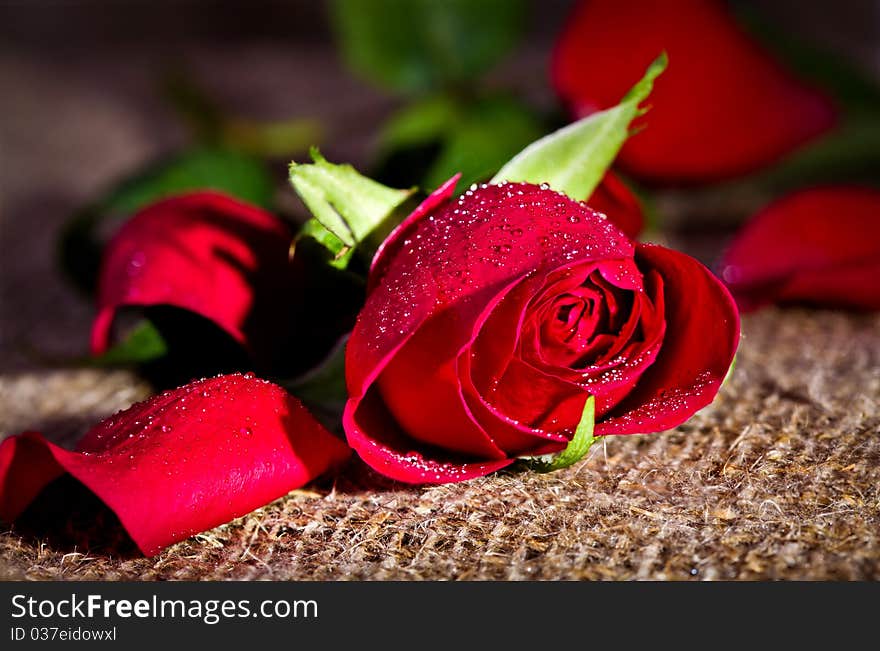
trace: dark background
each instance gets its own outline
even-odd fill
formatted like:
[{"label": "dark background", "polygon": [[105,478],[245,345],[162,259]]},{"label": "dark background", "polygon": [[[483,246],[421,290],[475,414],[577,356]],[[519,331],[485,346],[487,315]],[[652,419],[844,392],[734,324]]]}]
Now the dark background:
[{"label": "dark background", "polygon": [[[56,269],[55,240],[59,228],[78,208],[100,196],[119,178],[131,174],[150,161],[182,146],[190,134],[163,94],[163,82],[170,72],[186,71],[228,112],[255,119],[318,118],[323,125],[322,150],[332,159],[368,165],[379,126],[404,100],[354,77],[344,65],[334,44],[327,3],[289,0],[217,1],[8,0],[0,2],[0,365],[7,370],[33,366],[23,347],[70,355],[84,352],[91,312],[89,302],[69,289]],[[820,47],[832,50],[880,79],[880,4],[868,0],[840,2],[798,2],[794,0],[764,0],[737,5]],[[490,74],[487,83],[515,90],[538,108],[552,110],[556,103],[546,78],[550,50],[571,3],[564,0],[534,1],[526,35],[512,54]],[[283,181],[286,166],[278,164],[280,203],[295,212],[300,208]],[[709,194],[704,212],[720,212]],[[673,196],[672,213],[680,205]]]}]

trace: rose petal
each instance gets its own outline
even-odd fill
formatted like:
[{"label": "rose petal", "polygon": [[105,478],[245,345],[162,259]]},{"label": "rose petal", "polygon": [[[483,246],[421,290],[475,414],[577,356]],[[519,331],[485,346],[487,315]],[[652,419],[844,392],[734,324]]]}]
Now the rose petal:
[{"label": "rose petal", "polygon": [[[580,419],[587,394],[596,397],[597,418],[610,410],[632,389],[639,377],[651,364],[659,351],[664,335],[662,283],[654,271],[649,273],[646,291],[642,291],[642,274],[631,260],[610,260],[599,263],[575,263],[530,279],[508,294],[489,315],[467,354],[469,375],[461,378],[468,404],[487,433],[505,450],[526,451],[522,435],[549,439],[548,431],[570,437]],[[568,295],[593,278],[631,294],[636,317],[613,333],[609,350],[617,350],[612,360],[603,354],[592,362],[576,369],[570,365],[578,356],[555,363],[544,361],[540,348],[549,345],[545,338],[536,341],[534,333],[541,329],[534,321],[546,312],[541,308],[561,294]],[[621,345],[614,338],[625,339]]]},{"label": "rose petal", "polygon": [[107,246],[99,278],[98,311],[92,330],[92,349],[97,355],[108,348],[113,319],[119,307],[168,305],[186,309],[209,319],[249,350],[257,362],[264,365],[277,356],[279,343],[285,341],[290,325],[287,313],[279,308],[278,296],[291,296],[291,274],[288,256],[292,235],[287,226],[268,212],[216,192],[199,192],[178,196],[150,205],[125,223]]},{"label": "rose petal", "polygon": [[456,186],[461,177],[460,172],[449,179],[436,189],[423,201],[394,229],[378,248],[372,260],[369,277],[369,289],[372,289],[385,273],[387,266],[402,245],[406,238],[423,218],[427,217],[450,200],[454,194]]},{"label": "rose petal", "polygon": [[452,459],[448,454],[436,450],[426,451],[424,446],[415,444],[399,428],[381,401],[377,391],[373,390],[363,399],[348,401],[343,416],[343,425],[350,445],[366,463],[378,472],[397,481],[419,484],[445,483],[462,481],[486,475],[513,463],[513,458],[481,462]]},{"label": "rose petal", "polygon": [[[544,281],[527,274],[510,285],[506,290],[494,297],[473,325],[471,339],[461,350],[457,359],[458,383],[469,411],[494,443],[512,457],[527,453],[538,455],[557,451],[563,448],[568,439],[566,434],[535,429],[499,411],[485,399],[477,385],[484,388],[493,382],[489,377],[499,377],[507,367],[522,330],[523,307]],[[474,359],[480,359],[480,369],[474,368]],[[480,336],[484,330],[491,332],[493,336]]]},{"label": "rose petal", "polygon": [[650,99],[651,108],[643,122],[648,127],[627,141],[618,159],[627,170],[641,178],[669,182],[698,182],[733,176],[766,166],[832,127],[837,115],[828,97],[796,79],[736,25],[722,3],[711,0],[674,0],[666,3],[653,0],[582,0],[570,16],[553,55],[552,77],[555,88],[577,118],[616,104],[649,62],[665,49],[671,65],[657,81]]},{"label": "rose petal", "polygon": [[800,191],[778,200],[760,212],[742,229],[728,249],[720,266],[722,275],[742,309],[752,309],[774,302],[805,302],[821,305],[880,310],[880,191],[870,188],[848,187],[825,187]]},{"label": "rose petal", "polygon": [[608,171],[591,196],[586,202],[592,209],[604,214],[631,239],[636,239],[644,227],[644,216],[640,202],[628,187],[612,172]]},{"label": "rose petal", "polygon": [[427,321],[408,342],[406,348],[393,357],[378,378],[378,385],[384,401],[403,430],[422,443],[439,446],[446,450],[485,459],[502,459],[506,456],[476,421],[467,408],[458,379],[457,360],[459,354],[439,357],[436,343],[445,339],[448,332],[456,327],[452,320],[459,318],[454,311],[447,311]]},{"label": "rose petal", "polygon": [[733,360],[739,340],[740,324],[737,308],[726,288],[701,264],[689,256],[659,246],[637,245],[636,261],[644,271],[656,270],[663,280],[666,326],[664,342],[654,362],[641,377],[632,392],[595,426],[595,435],[645,433],[665,430],[679,425],[713,400]]},{"label": "rose petal", "polygon": [[201,381],[158,395],[102,421],[86,434],[75,453],[60,448],[33,432],[9,438],[0,443],[0,519],[13,521],[46,484],[63,473],[70,473],[113,510],[136,544],[148,556],[171,544],[243,515],[314,479],[347,457],[347,446],[327,432],[296,399],[277,386],[250,376],[228,375]]}]

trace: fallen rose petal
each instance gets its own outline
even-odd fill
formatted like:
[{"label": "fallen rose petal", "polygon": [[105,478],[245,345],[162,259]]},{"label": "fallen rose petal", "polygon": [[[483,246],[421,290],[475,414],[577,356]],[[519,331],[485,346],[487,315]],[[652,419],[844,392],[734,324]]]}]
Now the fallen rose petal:
[{"label": "fallen rose petal", "polygon": [[0,519],[13,522],[44,487],[65,472],[77,479],[113,510],[131,537],[145,555],[152,555],[171,544],[245,514],[310,481],[348,458],[348,447],[325,430],[298,401],[278,386],[252,376],[236,374],[201,380],[137,404],[102,421],[87,433],[74,453],[58,447],[33,431],[5,439],[0,445]]},{"label": "fallen rose petal", "polygon": [[776,201],[757,214],[738,234],[724,255],[720,268],[722,276],[742,310],[751,310],[772,303],[807,303],[817,305],[873,310],[880,309],[880,191],[871,188],[842,186],[815,188],[797,192]]},{"label": "fallen rose petal", "polygon": [[165,305],[186,309],[210,320],[247,349],[261,367],[277,357],[290,329],[290,315],[280,307],[280,297],[291,300],[291,271],[288,255],[292,234],[286,225],[268,212],[217,192],[198,192],[171,198],[148,206],[125,223],[107,246],[101,268],[97,303],[98,311],[92,330],[92,348],[95,355],[104,352],[109,345],[112,324],[119,308],[126,306],[150,306]]},{"label": "fallen rose petal", "polygon": [[828,97],[794,77],[737,25],[722,3],[715,0],[674,0],[660,3],[653,0],[581,0],[565,24],[552,59],[552,81],[559,95],[578,118],[615,105],[628,89],[628,85],[662,51],[668,52],[670,67],[657,81],[650,102],[651,108],[642,122],[647,128],[628,139],[619,156],[620,165],[640,178],[664,182],[700,182],[735,176],[767,166],[832,127],[837,114]]}]

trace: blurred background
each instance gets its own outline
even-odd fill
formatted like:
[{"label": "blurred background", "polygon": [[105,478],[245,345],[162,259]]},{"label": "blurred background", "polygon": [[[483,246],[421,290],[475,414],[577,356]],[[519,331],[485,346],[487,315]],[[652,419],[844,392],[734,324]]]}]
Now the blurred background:
[{"label": "blurred background", "polygon": [[[150,185],[187,187],[187,175],[216,178],[241,195],[296,221],[305,213],[286,182],[287,161],[304,159],[309,144],[316,143],[330,160],[347,161],[395,186],[436,184],[451,167],[475,164],[474,177],[493,160],[473,160],[474,155],[506,160],[526,143],[567,121],[548,74],[551,52],[573,3],[565,0],[454,1],[425,19],[423,2],[373,2],[154,0],[1,0],[0,5],[0,371],[33,367],[32,348],[64,356],[84,353],[93,312],[87,290],[89,271],[75,267],[89,256],[82,233],[107,235],[114,225],[107,215],[123,216],[151,195]],[[797,41],[808,52],[819,52],[869,85],[880,78],[880,3],[867,0],[835,2],[761,1],[730,5],[744,21]],[[768,198],[766,187],[739,181],[695,189],[653,188],[641,194],[649,201],[652,221],[668,239],[708,261],[732,227]],[[426,20],[449,38],[445,48],[420,59],[416,25]],[[451,127],[444,121],[446,96],[468,105],[463,117]],[[482,137],[480,146],[462,154],[460,142]],[[369,13],[395,17],[371,25]],[[385,45],[378,53],[369,37]],[[470,21],[455,21],[458,10]],[[401,55],[413,65],[399,66]]]}]

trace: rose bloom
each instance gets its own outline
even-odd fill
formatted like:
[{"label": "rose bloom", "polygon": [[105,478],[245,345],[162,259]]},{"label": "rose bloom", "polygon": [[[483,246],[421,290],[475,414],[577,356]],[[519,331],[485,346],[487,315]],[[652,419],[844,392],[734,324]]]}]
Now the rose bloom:
[{"label": "rose bloom", "polygon": [[452,182],[435,191],[389,238],[373,260],[368,298],[348,343],[346,364],[349,395],[343,421],[349,443],[372,468],[394,479],[416,483],[451,482],[484,475],[512,463],[517,457],[547,454],[564,450],[580,420],[588,396],[595,396],[595,436],[657,432],[677,426],[713,400],[730,366],[739,340],[739,315],[727,290],[702,264],[683,254],[658,246],[634,243],[604,215],[545,186],[520,183],[476,186],[456,200],[451,200]]}]

